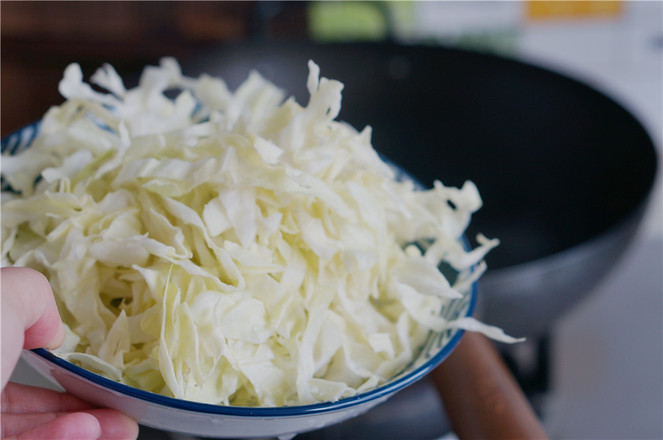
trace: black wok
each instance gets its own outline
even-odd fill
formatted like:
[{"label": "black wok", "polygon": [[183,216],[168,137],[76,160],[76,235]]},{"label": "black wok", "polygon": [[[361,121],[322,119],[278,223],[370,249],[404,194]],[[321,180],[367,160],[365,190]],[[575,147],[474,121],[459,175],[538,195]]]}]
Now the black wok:
[{"label": "black wok", "polygon": [[478,231],[503,243],[487,257],[489,269],[481,282],[482,319],[520,337],[546,332],[559,317],[585,295],[618,258],[638,226],[656,174],[657,157],[653,143],[641,124],[616,102],[580,82],[534,66],[496,56],[443,48],[384,44],[336,44],[288,43],[238,44],[207,48],[183,61],[185,73],[193,75],[206,72],[222,76],[234,89],[253,68],[304,103],[309,99],[305,88],[308,59],[315,60],[324,76],[342,81],[345,85],[340,118],[357,127],[373,126],[373,146],[427,185],[437,178],[447,185],[461,185],[467,178],[477,184],[485,205],[473,218],[468,237],[473,238]]}]

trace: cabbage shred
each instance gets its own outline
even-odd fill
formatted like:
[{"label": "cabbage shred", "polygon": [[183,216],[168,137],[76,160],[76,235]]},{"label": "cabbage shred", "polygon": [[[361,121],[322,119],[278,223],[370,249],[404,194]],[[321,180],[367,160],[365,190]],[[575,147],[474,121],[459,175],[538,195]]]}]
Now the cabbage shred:
[{"label": "cabbage shred", "polygon": [[[2,193],[2,264],[34,267],[49,276],[67,332],[65,344],[56,352],[59,356],[128,385],[174,397],[213,404],[252,406],[294,405],[337,400],[382,384],[410,362],[429,333],[455,326],[477,327],[477,321],[447,322],[439,313],[452,300],[467,294],[468,287],[485,269],[481,259],[498,242],[479,235],[477,248],[466,251],[460,241],[472,214],[482,203],[471,181],[456,189],[437,182],[430,190],[418,190],[411,181],[399,179],[371,146],[371,128],[358,131],[338,119],[343,84],[319,76],[319,66],[309,62],[309,104],[302,106],[255,72],[232,94],[222,79],[204,75],[197,78],[184,77],[175,59],[163,59],[159,66],[146,68],[137,87],[128,90],[111,66],[102,66],[86,84],[78,64],[69,65],[58,88],[67,101],[47,111],[32,147],[15,156],[3,156],[2,175],[13,191]],[[444,261],[459,272],[452,285],[437,268]],[[164,92],[175,89],[180,93],[172,100]]]}]

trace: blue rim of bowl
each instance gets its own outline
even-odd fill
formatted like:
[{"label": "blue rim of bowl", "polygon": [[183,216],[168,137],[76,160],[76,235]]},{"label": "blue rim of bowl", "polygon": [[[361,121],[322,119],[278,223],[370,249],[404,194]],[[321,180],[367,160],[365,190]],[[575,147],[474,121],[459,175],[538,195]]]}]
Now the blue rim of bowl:
[{"label": "blue rim of bowl", "polygon": [[[464,329],[456,328],[447,343],[423,364],[412,371],[378,387],[360,394],[335,401],[312,404],[274,407],[253,407],[220,405],[190,401],[162,395],[138,389],[112,380],[73,364],[42,348],[29,350],[39,357],[92,383],[116,392],[150,403],[191,412],[242,417],[281,417],[285,416],[296,417],[337,411],[388,396],[416,382],[437,367],[456,348],[464,333]],[[2,138],[0,152],[12,155],[28,147],[38,134],[40,122],[36,121],[21,128]],[[469,300],[465,316],[469,317],[473,315],[477,297],[478,283],[474,281],[469,292]],[[404,169],[392,162],[393,166],[404,175],[412,178]],[[469,249],[469,241],[463,236],[463,245]],[[415,180],[415,184],[422,185]]]}]

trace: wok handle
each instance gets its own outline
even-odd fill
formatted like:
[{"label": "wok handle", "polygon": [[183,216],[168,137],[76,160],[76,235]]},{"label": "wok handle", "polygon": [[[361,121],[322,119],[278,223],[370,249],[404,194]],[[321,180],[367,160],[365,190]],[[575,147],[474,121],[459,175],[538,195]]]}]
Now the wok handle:
[{"label": "wok handle", "polygon": [[465,332],[458,346],[442,364],[431,373],[432,380],[443,401],[448,416],[455,433],[461,440],[474,439],[546,439],[547,435],[529,403],[492,343],[483,335],[473,332]]}]

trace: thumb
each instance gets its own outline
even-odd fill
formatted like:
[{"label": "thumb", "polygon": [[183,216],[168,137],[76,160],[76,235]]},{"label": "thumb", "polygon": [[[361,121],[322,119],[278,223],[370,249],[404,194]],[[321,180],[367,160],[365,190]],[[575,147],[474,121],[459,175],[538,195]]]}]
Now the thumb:
[{"label": "thumb", "polygon": [[2,330],[2,383],[3,389],[13,369],[23,348],[57,348],[62,342],[64,338],[64,329],[58,312],[50,285],[44,275],[32,269],[17,267],[0,268],[0,287]]}]

